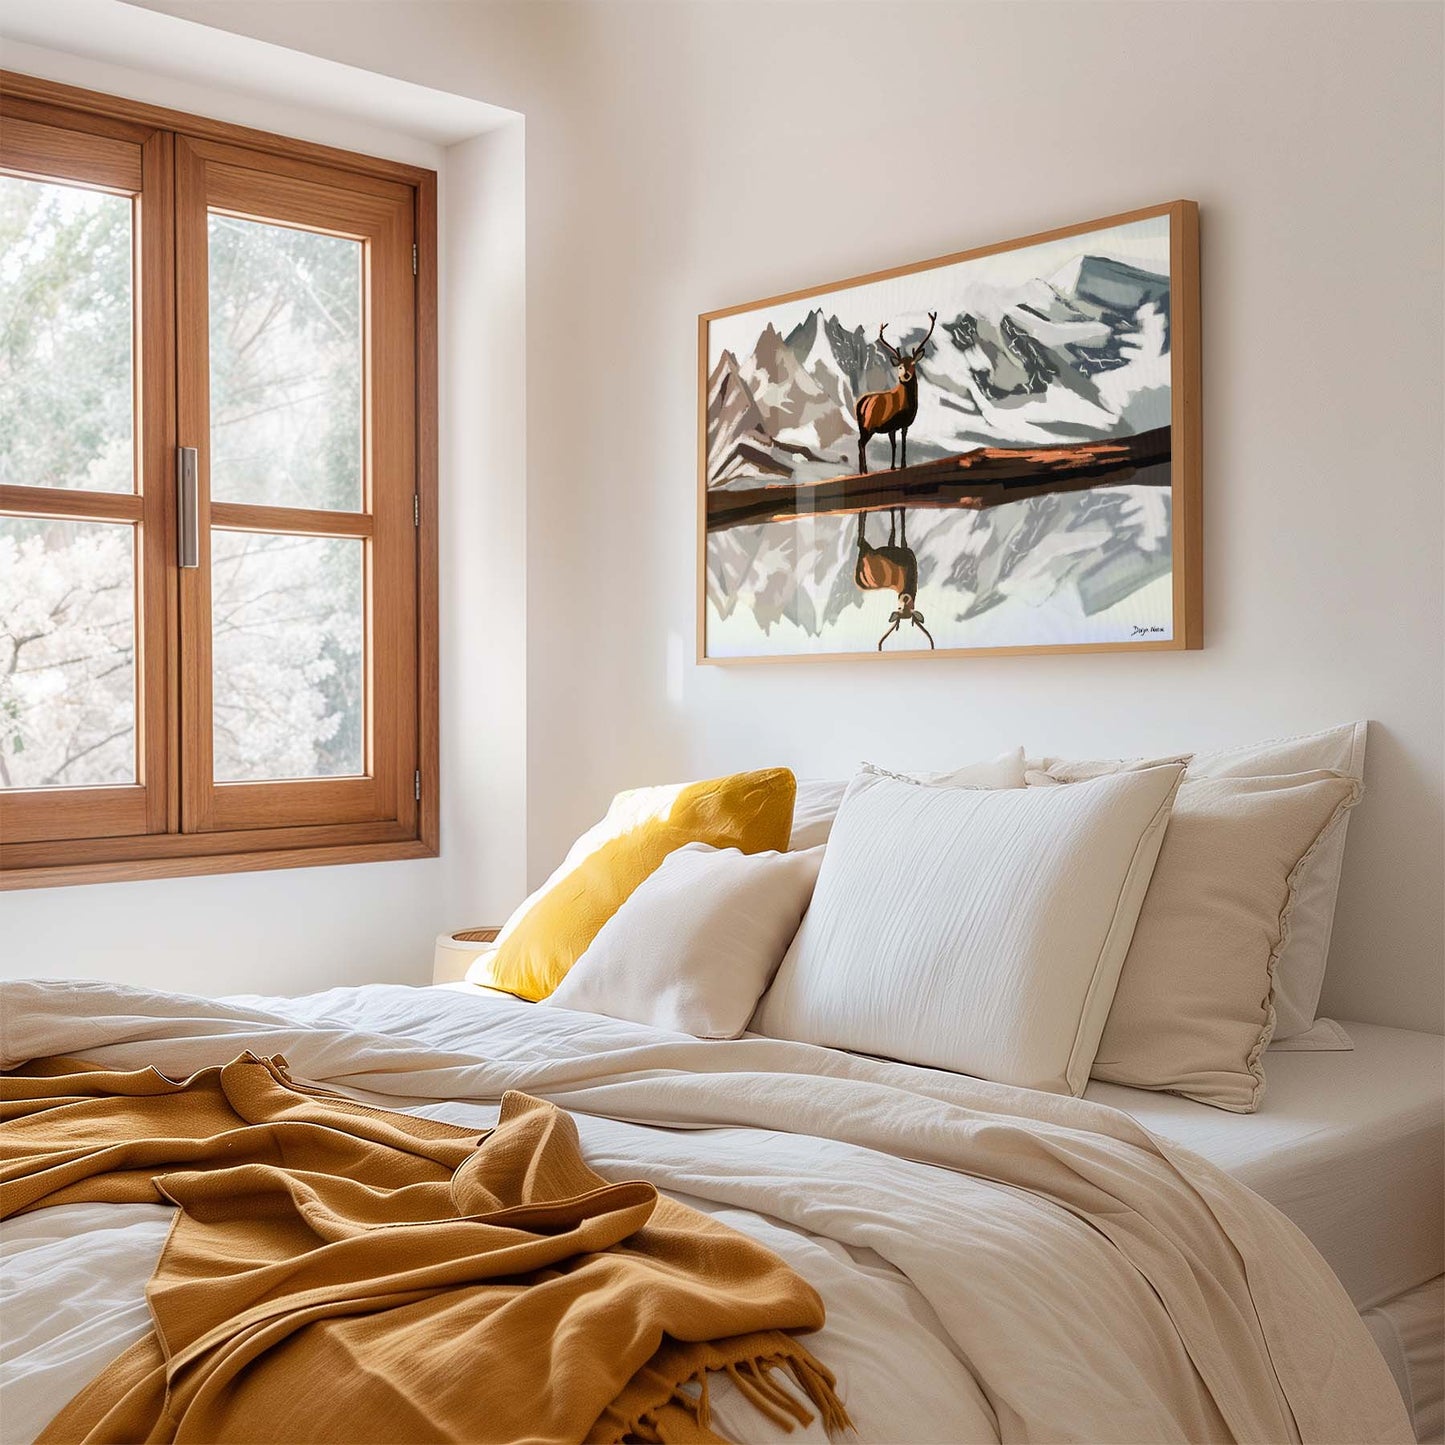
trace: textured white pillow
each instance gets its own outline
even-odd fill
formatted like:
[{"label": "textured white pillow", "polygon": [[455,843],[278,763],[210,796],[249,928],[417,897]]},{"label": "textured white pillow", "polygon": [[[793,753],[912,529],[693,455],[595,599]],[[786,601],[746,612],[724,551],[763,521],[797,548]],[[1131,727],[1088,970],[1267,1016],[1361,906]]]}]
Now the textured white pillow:
[{"label": "textured white pillow", "polygon": [[[1326,970],[1350,812],[1344,809],[1310,853],[1295,885],[1288,937],[1274,968],[1275,1042],[1307,1034],[1315,1019]],[[1182,757],[1188,762],[1187,781],[1228,778],[1274,778],[1328,770],[1362,784],[1367,727],[1364,721],[1315,733]],[[1030,785],[1082,781],[1105,773],[1156,765],[1142,760],[1073,761],[1048,758],[1026,763],[1026,780]]]},{"label": "textured white pillow", "polygon": [[1177,764],[1059,788],[980,790],[923,785],[865,770],[849,787],[829,840],[813,901],[753,1024],[764,1034],[874,1054],[1053,1092],[1082,1094],[1183,768]]},{"label": "textured white pillow", "polygon": [[539,1004],[607,1015],[707,1038],[736,1038],[744,1031],[762,993],[768,986],[808,906],[824,851],[821,847],[800,852],[747,854],[694,842],[672,852],[609,919],[554,992]]},{"label": "textured white pillow", "polygon": [[[798,781],[790,848],[793,852],[826,843],[840,804],[849,785],[846,780]],[[1004,789],[1025,787],[1024,754],[1021,746],[987,761],[965,765],[950,771],[914,775],[918,781],[947,786]]]}]

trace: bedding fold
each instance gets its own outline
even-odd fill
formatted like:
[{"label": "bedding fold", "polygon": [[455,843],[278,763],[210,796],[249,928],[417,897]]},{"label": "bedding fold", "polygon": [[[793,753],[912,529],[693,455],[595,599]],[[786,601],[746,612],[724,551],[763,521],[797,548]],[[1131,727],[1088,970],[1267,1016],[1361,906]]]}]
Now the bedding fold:
[{"label": "bedding fold", "polygon": [[769,1249],[637,1181],[607,1183],[583,1162],[575,1123],[554,1105],[511,1090],[503,1095],[497,1126],[479,1139],[477,1131],[355,1102],[290,1077],[283,1060],[247,1054],[176,1080],[154,1069],[106,1070],[71,1059],[49,1059],[0,1081],[0,1218],[75,1203],[173,1203],[177,1216],[147,1292],[154,1326],[53,1420],[42,1441],[510,1441],[712,1440],[704,1386],[708,1370],[726,1372],[762,1412],[811,1421],[808,1399],[834,1429],[849,1423],[829,1372],[787,1331],[820,1328],[825,1311],[816,1292]]}]

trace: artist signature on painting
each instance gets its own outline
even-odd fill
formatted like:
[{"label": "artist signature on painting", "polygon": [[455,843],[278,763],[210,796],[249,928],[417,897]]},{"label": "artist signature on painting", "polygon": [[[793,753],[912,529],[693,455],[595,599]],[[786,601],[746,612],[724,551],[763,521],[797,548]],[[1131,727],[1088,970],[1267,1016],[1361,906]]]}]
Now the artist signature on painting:
[{"label": "artist signature on painting", "polygon": [[1165,630],[1164,626],[1150,625],[1152,626],[1138,625],[1133,625],[1132,629],[1131,636],[1136,637],[1159,634],[1163,634]]}]

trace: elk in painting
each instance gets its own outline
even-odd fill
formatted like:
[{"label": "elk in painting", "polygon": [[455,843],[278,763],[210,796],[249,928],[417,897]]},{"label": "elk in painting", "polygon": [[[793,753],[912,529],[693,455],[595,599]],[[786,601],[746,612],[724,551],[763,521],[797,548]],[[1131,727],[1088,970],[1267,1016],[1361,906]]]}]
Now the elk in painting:
[{"label": "elk in painting", "polygon": [[867,444],[872,435],[887,434],[890,444],[890,468],[897,469],[899,465],[899,444],[901,440],[901,466],[907,467],[906,451],[908,429],[916,417],[918,408],[918,387],[917,368],[936,325],[937,312],[929,312],[930,326],[922,341],[908,352],[896,349],[883,338],[887,323],[880,325],[878,343],[888,354],[897,371],[899,384],[889,390],[862,394],[858,399],[854,410],[859,432],[859,474],[867,474]]}]

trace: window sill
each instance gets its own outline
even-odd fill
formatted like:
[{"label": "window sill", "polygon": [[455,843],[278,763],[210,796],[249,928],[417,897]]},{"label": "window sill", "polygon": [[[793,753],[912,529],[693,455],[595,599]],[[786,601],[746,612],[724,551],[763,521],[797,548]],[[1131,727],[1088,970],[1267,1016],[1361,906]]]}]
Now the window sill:
[{"label": "window sill", "polygon": [[221,853],[205,856],[173,856],[104,861],[81,861],[24,867],[0,867],[0,891],[34,888],[266,870],[429,858],[439,856],[439,847],[423,839],[414,839]]}]

